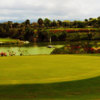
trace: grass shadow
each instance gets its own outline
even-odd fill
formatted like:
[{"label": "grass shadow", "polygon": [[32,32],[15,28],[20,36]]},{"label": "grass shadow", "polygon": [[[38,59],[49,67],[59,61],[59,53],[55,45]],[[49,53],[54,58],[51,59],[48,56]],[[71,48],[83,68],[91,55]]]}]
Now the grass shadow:
[{"label": "grass shadow", "polygon": [[[99,97],[100,93],[100,77],[96,77],[94,78],[88,79],[75,81],[65,82],[52,83],[44,84],[46,83],[42,84],[29,84],[13,85],[0,85],[0,100],[16,100],[14,99],[19,100],[78,100],[78,99],[74,99],[78,97],[79,98],[84,95],[87,99],[90,96],[96,95],[96,98],[98,94],[99,98],[98,96],[99,99],[95,99],[98,100],[100,100],[100,95]],[[80,100],[87,100],[85,99],[84,98],[84,96],[83,99],[79,99]],[[60,99],[57,99],[58,98]]]}]

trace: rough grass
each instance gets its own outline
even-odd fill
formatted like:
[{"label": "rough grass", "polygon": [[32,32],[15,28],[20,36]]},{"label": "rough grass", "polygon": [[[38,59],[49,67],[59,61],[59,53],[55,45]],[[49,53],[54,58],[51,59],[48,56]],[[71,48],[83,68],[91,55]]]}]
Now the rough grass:
[{"label": "rough grass", "polygon": [[44,55],[41,56],[28,56],[18,57],[20,56],[12,57],[0,57],[0,100],[99,100],[100,98],[100,58],[96,56],[89,56],[83,55],[85,56],[77,55],[48,55],[50,56]]}]

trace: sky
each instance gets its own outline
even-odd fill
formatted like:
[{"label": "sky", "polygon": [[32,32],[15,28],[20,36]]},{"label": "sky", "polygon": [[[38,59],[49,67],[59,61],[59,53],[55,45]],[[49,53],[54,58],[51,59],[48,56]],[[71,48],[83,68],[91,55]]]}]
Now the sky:
[{"label": "sky", "polygon": [[54,19],[56,20],[60,19],[61,20],[82,20],[86,18],[95,17],[96,17],[100,16],[100,0],[0,0],[0,21],[23,21],[27,19],[30,19],[31,21],[35,21],[39,18],[48,18],[52,20]]}]

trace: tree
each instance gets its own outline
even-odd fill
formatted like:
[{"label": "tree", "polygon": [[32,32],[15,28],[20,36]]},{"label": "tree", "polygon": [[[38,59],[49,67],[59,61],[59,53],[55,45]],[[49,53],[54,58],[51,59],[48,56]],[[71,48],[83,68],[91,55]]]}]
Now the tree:
[{"label": "tree", "polygon": [[12,28],[13,22],[12,21],[8,21],[7,24],[9,28]]},{"label": "tree", "polygon": [[60,28],[62,25],[62,21],[58,20],[57,21]]},{"label": "tree", "polygon": [[25,30],[25,35],[24,36],[25,40],[27,40],[31,42],[34,34],[34,29],[30,27],[26,27]]},{"label": "tree", "polygon": [[30,20],[28,18],[25,22],[26,27],[27,26],[30,25]]},{"label": "tree", "polygon": [[16,23],[13,24],[13,28],[18,28],[20,24],[16,22]]},{"label": "tree", "polygon": [[58,36],[60,37],[58,37],[60,41],[66,41],[66,39],[67,35],[65,31],[63,31],[61,35]]},{"label": "tree", "polygon": [[81,21],[74,21],[73,23],[73,27],[78,28],[84,28],[85,27],[85,23]]},{"label": "tree", "polygon": [[56,21],[54,19],[51,24],[52,27],[56,27],[57,25]]},{"label": "tree", "polygon": [[51,22],[48,18],[45,18],[44,23],[45,27],[49,27]]},{"label": "tree", "polygon": [[89,26],[93,27],[97,27],[97,19],[93,18],[90,18],[89,22],[88,23]]},{"label": "tree", "polygon": [[88,19],[85,19],[85,22],[88,22]]},{"label": "tree", "polygon": [[90,21],[94,18],[89,18],[89,22]]},{"label": "tree", "polygon": [[2,27],[0,27],[0,37],[7,37],[9,35],[5,32],[7,31]]},{"label": "tree", "polygon": [[39,18],[38,21],[39,26],[41,27],[43,24],[44,23],[42,18]]},{"label": "tree", "polygon": [[18,35],[19,37],[18,30],[17,28],[13,28],[9,30],[9,34],[10,32],[9,36],[12,38],[19,38]]},{"label": "tree", "polygon": [[100,27],[100,17],[98,17],[97,20],[98,27]]},{"label": "tree", "polygon": [[26,40],[25,35],[25,28],[23,27],[21,27],[18,31],[19,34],[17,34],[18,39],[25,40]]},{"label": "tree", "polygon": [[62,25],[64,26],[62,27],[70,27],[71,22],[66,20],[67,21],[63,21]]}]

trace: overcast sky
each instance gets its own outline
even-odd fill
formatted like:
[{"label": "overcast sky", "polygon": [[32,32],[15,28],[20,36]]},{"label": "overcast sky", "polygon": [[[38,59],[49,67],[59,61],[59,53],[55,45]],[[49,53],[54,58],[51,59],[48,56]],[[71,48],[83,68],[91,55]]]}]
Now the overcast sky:
[{"label": "overcast sky", "polygon": [[34,21],[41,17],[42,18],[46,18],[46,17],[51,19],[70,20],[82,20],[86,18],[92,17],[96,17],[100,16],[100,0],[0,0],[0,21],[8,21],[6,20],[19,21],[29,19],[33,21]]}]

